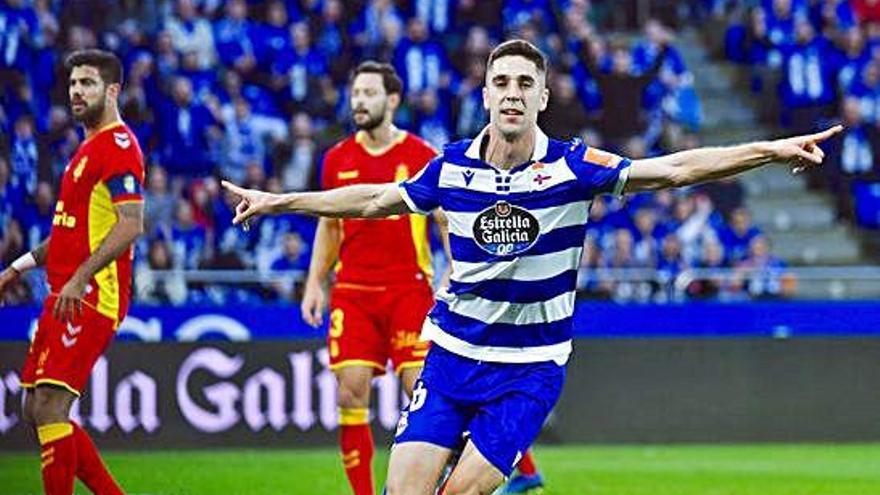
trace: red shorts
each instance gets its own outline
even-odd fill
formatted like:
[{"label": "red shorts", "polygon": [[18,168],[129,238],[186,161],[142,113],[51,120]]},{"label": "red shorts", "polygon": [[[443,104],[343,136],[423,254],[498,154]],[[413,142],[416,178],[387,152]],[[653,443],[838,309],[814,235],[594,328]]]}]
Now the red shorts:
[{"label": "red shorts", "polygon": [[43,384],[58,385],[79,396],[87,382],[94,364],[106,349],[115,335],[115,322],[84,303],[82,314],[74,318],[73,322],[60,322],[51,315],[55,297],[49,297],[45,304],[21,374],[21,385],[25,388],[31,388]]},{"label": "red shorts", "polygon": [[330,327],[328,335],[328,345],[331,370],[349,366],[372,366],[376,375],[385,374],[388,359],[392,361],[393,369],[399,373],[402,369],[422,366],[430,343],[419,339],[424,319],[434,303],[432,290],[427,283],[379,287],[357,286],[350,284],[339,284],[331,290]]}]

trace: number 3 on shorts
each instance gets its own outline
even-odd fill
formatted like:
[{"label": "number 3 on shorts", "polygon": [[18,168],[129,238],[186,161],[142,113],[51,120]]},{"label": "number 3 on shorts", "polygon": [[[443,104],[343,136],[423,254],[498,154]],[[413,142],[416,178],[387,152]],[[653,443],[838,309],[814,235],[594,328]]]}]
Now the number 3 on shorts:
[{"label": "number 3 on shorts", "polygon": [[341,336],[343,332],[344,314],[343,310],[340,308],[336,308],[331,312],[330,317],[330,323],[329,336],[332,338],[337,338]]}]

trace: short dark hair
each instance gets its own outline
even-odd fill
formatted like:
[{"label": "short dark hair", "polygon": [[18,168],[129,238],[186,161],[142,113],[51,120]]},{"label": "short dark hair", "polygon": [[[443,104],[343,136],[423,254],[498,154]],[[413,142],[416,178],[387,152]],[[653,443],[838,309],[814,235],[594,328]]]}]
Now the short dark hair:
[{"label": "short dark hair", "polygon": [[382,76],[383,84],[385,90],[387,94],[401,94],[403,89],[403,83],[393,66],[387,63],[382,63],[370,60],[363,62],[356,67],[352,74],[351,79],[352,83],[356,77],[361,74],[378,74]]},{"label": "short dark hair", "polygon": [[545,55],[536,46],[529,42],[521,39],[514,39],[502,43],[493,49],[489,56],[487,63],[487,70],[491,67],[495,60],[507,56],[521,56],[534,63],[538,71],[546,74],[547,70],[547,61]]},{"label": "short dark hair", "polygon": [[114,54],[108,51],[96,49],[86,49],[72,52],[65,60],[65,67],[69,73],[73,68],[84,65],[96,67],[101,77],[105,84],[122,83],[123,77],[123,69],[120,59]]}]

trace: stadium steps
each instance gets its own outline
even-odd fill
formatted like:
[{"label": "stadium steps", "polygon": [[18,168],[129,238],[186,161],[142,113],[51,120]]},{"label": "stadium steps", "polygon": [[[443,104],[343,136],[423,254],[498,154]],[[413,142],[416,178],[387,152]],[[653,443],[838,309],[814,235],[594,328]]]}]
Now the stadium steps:
[{"label": "stadium steps", "polygon": [[848,265],[853,264],[853,260],[858,260],[861,253],[859,241],[853,234],[849,226],[839,225],[829,229],[805,231],[798,230],[784,231],[765,230],[772,243],[772,249],[775,254],[795,265]]},{"label": "stadium steps", "polygon": [[[791,174],[788,167],[770,165],[743,175],[742,180],[747,193],[746,204],[754,220],[767,234],[773,246],[773,252],[792,265],[841,265],[865,263],[859,237],[850,227],[837,224],[833,204],[825,194],[808,191],[803,178]],[[771,138],[779,133],[759,123],[755,113],[755,106],[759,104],[738,83],[742,78],[741,69],[729,63],[711,58],[698,31],[691,29],[682,33],[677,44],[687,65],[694,74],[694,84],[701,101],[704,119],[700,134],[702,142],[707,145],[726,145]],[[847,290],[865,292],[860,288],[846,286]],[[875,285],[864,290],[878,291]],[[826,287],[824,297],[828,296]]]},{"label": "stadium steps", "polygon": [[798,299],[815,300],[821,300],[825,299],[838,300],[850,299],[861,300],[880,299],[880,285],[877,281],[865,280],[856,280],[830,279],[832,280],[810,281],[802,280],[798,281],[797,294]]}]

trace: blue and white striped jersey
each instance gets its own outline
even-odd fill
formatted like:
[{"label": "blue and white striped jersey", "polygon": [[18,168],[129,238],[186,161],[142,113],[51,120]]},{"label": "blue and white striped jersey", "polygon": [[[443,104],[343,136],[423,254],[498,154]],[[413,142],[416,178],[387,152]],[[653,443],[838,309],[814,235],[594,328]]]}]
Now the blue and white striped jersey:
[{"label": "blue and white striped jersey", "polygon": [[437,303],[426,319],[422,336],[449,351],[478,361],[523,363],[553,360],[562,366],[570,354],[577,271],[580,262],[591,200],[601,193],[621,194],[627,179],[630,161],[613,154],[589,147],[579,140],[564,142],[550,139],[538,129],[532,160],[508,170],[501,170],[480,159],[480,147],[487,132],[485,128],[474,140],[465,140],[450,144],[416,176],[400,184],[401,194],[411,211],[425,214],[440,206],[449,218],[449,233],[452,255],[452,273],[450,288],[437,294]]}]

